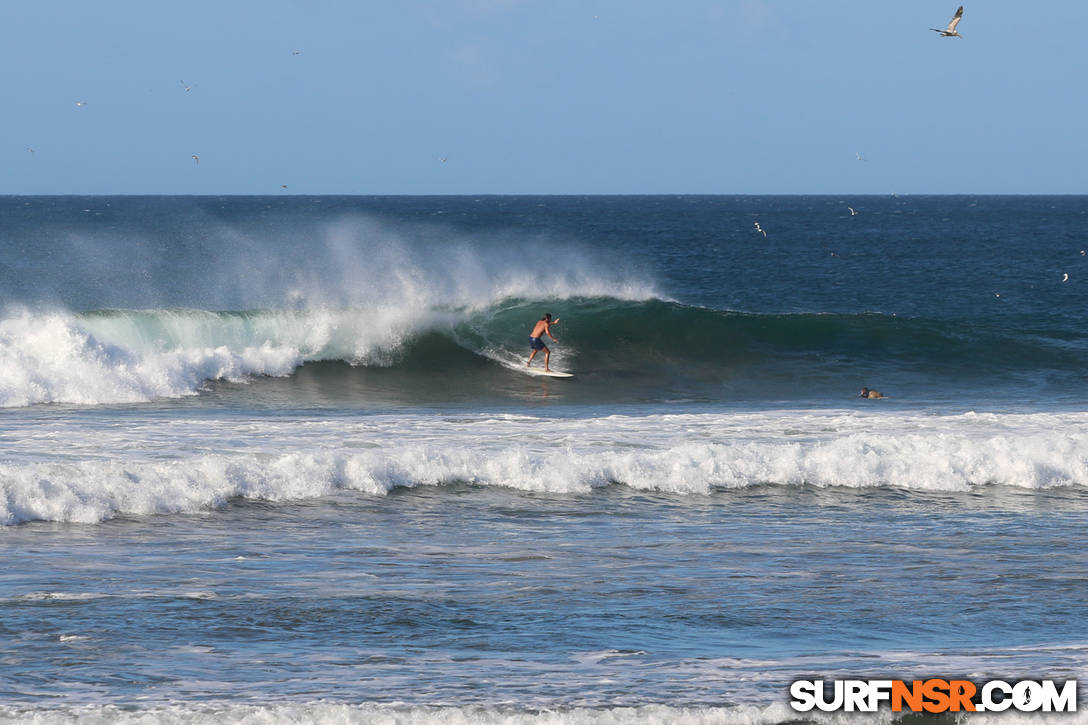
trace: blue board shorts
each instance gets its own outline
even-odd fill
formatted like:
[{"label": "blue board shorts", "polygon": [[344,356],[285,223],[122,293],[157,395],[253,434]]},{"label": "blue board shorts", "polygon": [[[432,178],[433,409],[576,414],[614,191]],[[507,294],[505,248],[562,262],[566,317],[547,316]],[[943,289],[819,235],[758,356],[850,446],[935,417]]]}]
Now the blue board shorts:
[{"label": "blue board shorts", "polygon": [[540,350],[545,348],[545,345],[541,337],[530,337],[530,345],[532,350]]}]

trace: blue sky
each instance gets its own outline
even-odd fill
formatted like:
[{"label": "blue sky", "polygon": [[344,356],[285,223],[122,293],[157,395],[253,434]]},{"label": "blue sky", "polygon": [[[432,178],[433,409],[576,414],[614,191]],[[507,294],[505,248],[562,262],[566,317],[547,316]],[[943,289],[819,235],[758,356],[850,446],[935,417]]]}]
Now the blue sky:
[{"label": "blue sky", "polygon": [[226,0],[189,2],[12,0],[0,8],[5,40],[0,49],[5,104],[0,119],[0,194],[125,193],[210,194],[964,193],[1088,193],[1088,95],[1084,91],[1088,5],[1082,0],[1053,0],[1043,5],[999,0],[966,4],[961,39],[936,36],[955,11],[957,0],[813,2],[809,0]]}]

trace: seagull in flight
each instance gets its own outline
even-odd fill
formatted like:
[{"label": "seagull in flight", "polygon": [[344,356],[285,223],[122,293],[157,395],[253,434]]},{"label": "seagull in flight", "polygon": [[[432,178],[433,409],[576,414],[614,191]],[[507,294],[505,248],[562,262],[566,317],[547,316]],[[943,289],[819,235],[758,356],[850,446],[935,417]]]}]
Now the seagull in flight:
[{"label": "seagull in flight", "polygon": [[194,154],[191,157],[196,163],[198,166],[200,161],[198,154]]},{"label": "seagull in flight", "polygon": [[766,232],[763,230],[758,221],[756,221],[755,223],[754,221],[754,226],[757,233],[761,233],[765,238],[767,236]]},{"label": "seagull in flight", "polygon": [[957,10],[946,29],[942,30],[934,28],[930,29],[938,33],[943,37],[957,37],[961,38],[964,37],[956,31],[956,27],[963,17],[963,6],[961,5]]},{"label": "seagull in flight", "polygon": [[1069,278],[1069,277],[1068,273],[1063,273],[1063,282],[1067,282]]},{"label": "seagull in flight", "polygon": [[857,215],[857,213],[852,207],[848,207],[848,209],[850,212],[851,216]]},{"label": "seagull in flight", "polygon": [[182,81],[179,81],[181,85],[186,92],[190,92],[192,90],[193,86],[194,85],[188,84],[186,84],[185,81],[181,80]]},{"label": "seagull in flight", "polygon": [[78,107],[82,107],[86,105],[86,101],[78,100],[74,100],[75,105]]}]

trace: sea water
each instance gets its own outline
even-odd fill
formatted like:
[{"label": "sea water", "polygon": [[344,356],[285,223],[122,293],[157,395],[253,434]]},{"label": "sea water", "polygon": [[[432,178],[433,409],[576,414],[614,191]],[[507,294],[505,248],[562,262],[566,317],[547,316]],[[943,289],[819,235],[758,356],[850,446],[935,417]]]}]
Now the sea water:
[{"label": "sea water", "polygon": [[[0,720],[45,722],[788,722],[792,680],[843,677],[1086,678],[1088,665],[1088,337],[1088,197],[684,197],[5,197],[0,206]],[[565,381],[522,374],[530,327],[547,311],[558,317],[550,364],[575,376]],[[856,397],[862,385],[884,392],[880,401]]]}]

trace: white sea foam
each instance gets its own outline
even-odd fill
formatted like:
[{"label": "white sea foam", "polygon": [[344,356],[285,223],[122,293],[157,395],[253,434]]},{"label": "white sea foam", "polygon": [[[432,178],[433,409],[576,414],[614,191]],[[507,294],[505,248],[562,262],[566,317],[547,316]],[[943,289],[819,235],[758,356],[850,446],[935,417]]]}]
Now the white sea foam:
[{"label": "white sea foam", "polygon": [[298,349],[290,345],[275,345],[266,340],[232,349],[226,345],[188,346],[157,350],[149,346],[129,346],[96,336],[88,329],[93,327],[66,313],[38,314],[23,312],[0,322],[0,407],[14,407],[57,402],[81,404],[126,403],[195,394],[204,381],[222,379],[237,380],[253,374],[282,375],[289,373],[303,361]]},{"label": "white sea foam", "polygon": [[[661,705],[603,708],[566,708],[521,710],[511,707],[493,708],[478,706],[454,707],[323,703],[267,705],[206,703],[202,704],[183,704],[133,709],[107,705],[48,709],[0,708],[0,723],[27,723],[35,725],[63,725],[68,723],[126,725],[183,725],[189,723],[229,723],[243,725],[263,725],[267,723],[377,723],[383,725],[418,723],[422,725],[567,725],[573,723],[612,725],[639,723],[647,725],[770,725],[797,721],[797,715],[783,702],[765,706],[741,705],[729,707],[680,707]],[[805,718],[826,725],[888,724],[896,719],[889,711],[872,714],[816,714]]]},{"label": "white sea foam", "polygon": [[135,420],[103,427],[94,435],[87,435],[85,420],[55,425],[41,435],[32,422],[12,421],[0,432],[14,442],[0,468],[0,521],[11,524],[31,520],[96,523],[119,515],[187,513],[221,506],[232,499],[283,501],[320,498],[342,489],[383,496],[397,487],[432,486],[459,482],[557,494],[585,494],[612,484],[675,495],[707,495],[717,490],[762,485],[906,489],[924,491],[964,491],[988,485],[1036,489],[1088,485],[1088,414],[974,415],[927,416],[783,412],[774,413],[623,416],[571,420],[516,416],[468,416],[384,415],[345,420],[309,419]]},{"label": "white sea foam", "polygon": [[[234,725],[266,725],[274,723],[302,723],[348,725],[359,723],[383,725],[539,725],[617,725],[629,723],[644,725],[771,725],[800,722],[802,718],[785,703],[758,706],[746,705],[713,707],[653,705],[605,708],[567,708],[520,710],[512,707],[494,708],[474,706],[418,706],[323,703],[256,705],[222,703],[182,704],[143,708],[119,707],[110,705],[40,709],[0,707],[0,723],[16,723],[32,725],[152,725],[183,725],[212,722]],[[1043,725],[1050,722],[1077,725],[1088,722],[1088,714],[1083,711],[1076,713],[1047,714],[1006,712],[999,715],[972,714],[959,720],[965,723],[997,723],[1001,725]],[[804,713],[803,720],[821,725],[889,725],[900,720],[904,714],[882,710],[875,713]]]}]

